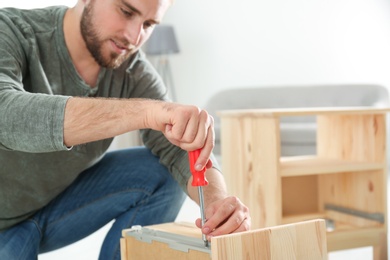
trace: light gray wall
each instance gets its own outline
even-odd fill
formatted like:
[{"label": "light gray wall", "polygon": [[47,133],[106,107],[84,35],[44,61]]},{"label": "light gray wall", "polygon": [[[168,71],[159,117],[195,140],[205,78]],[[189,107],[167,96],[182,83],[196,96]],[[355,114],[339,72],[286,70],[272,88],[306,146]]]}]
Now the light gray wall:
[{"label": "light gray wall", "polygon": [[263,85],[285,85],[347,83],[372,83],[390,86],[390,2],[385,0],[242,0],[238,1],[226,0],[176,0],[174,5],[167,13],[163,23],[174,25],[181,50],[180,54],[172,56],[171,63],[178,100],[185,103],[192,103],[202,106],[210,95],[224,88]]}]

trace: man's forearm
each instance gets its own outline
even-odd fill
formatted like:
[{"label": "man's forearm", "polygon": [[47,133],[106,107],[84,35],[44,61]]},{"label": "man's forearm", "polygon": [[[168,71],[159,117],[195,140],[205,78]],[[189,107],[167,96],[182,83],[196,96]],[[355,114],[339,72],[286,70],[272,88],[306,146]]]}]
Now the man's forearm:
[{"label": "man's forearm", "polygon": [[114,99],[92,98],[83,98],[76,97],[68,99],[65,109],[64,124],[64,144],[69,147],[76,145],[109,138],[134,130],[147,128],[162,132],[169,142],[179,147],[184,150],[188,151],[203,148],[195,164],[202,168],[207,166],[214,144],[213,120],[211,116],[205,111],[193,106],[148,99]]},{"label": "man's forearm", "polygon": [[64,142],[66,146],[71,146],[108,138],[116,136],[130,131],[147,127],[145,121],[147,108],[146,107],[149,102],[150,107],[154,101],[134,99],[129,100],[94,98],[70,98],[67,103],[65,111],[64,126]]}]

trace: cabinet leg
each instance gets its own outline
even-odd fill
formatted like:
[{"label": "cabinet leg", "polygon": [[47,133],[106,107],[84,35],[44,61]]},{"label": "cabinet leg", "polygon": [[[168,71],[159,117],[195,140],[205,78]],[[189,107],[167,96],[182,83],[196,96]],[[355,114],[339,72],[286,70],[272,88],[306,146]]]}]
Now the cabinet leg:
[{"label": "cabinet leg", "polygon": [[388,253],[387,250],[387,233],[382,233],[380,239],[380,243],[377,245],[373,247],[373,255],[374,253],[373,259],[376,260],[387,260]]}]

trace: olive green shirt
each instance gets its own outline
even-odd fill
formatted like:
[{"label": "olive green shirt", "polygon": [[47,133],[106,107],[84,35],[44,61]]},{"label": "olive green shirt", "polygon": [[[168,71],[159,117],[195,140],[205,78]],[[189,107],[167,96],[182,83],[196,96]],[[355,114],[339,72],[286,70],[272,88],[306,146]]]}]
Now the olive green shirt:
[{"label": "olive green shirt", "polygon": [[[113,139],[98,141],[76,146],[69,149],[63,143],[63,125],[65,105],[70,96],[89,97],[145,98],[167,100],[166,90],[159,76],[141,52],[135,54],[117,69],[101,69],[96,87],[92,88],[84,82],[75,69],[65,43],[63,28],[63,20],[67,7],[58,6],[41,9],[23,10],[11,8],[0,9],[0,230],[7,228],[27,218],[44,206],[70,185],[82,171],[98,162],[102,157]],[[143,142],[152,152],[160,157],[160,162],[167,167],[185,192],[189,176],[187,153],[179,148],[170,144],[160,132],[146,129],[141,130]]]}]

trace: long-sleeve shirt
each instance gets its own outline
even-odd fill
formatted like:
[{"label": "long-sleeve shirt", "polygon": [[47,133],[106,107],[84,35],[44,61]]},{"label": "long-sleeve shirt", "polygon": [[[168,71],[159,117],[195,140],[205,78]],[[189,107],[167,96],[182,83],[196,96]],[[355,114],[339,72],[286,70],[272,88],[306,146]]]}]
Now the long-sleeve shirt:
[{"label": "long-sleeve shirt", "polygon": [[[101,68],[96,86],[92,88],[84,82],[74,67],[64,39],[63,20],[67,7],[58,6],[40,9],[24,10],[10,8],[0,9],[0,230],[7,228],[27,218],[47,204],[73,182],[82,171],[98,162],[102,157],[111,143],[112,138],[75,146],[69,150],[64,144],[64,115],[66,102],[71,96],[86,97],[149,98],[154,99],[167,100],[166,90],[161,79],[142,53],[138,52],[116,69]],[[148,129],[141,129],[144,145],[160,158],[160,162],[165,165],[185,191],[187,182],[190,176],[186,152],[168,142],[162,133]]]}]

